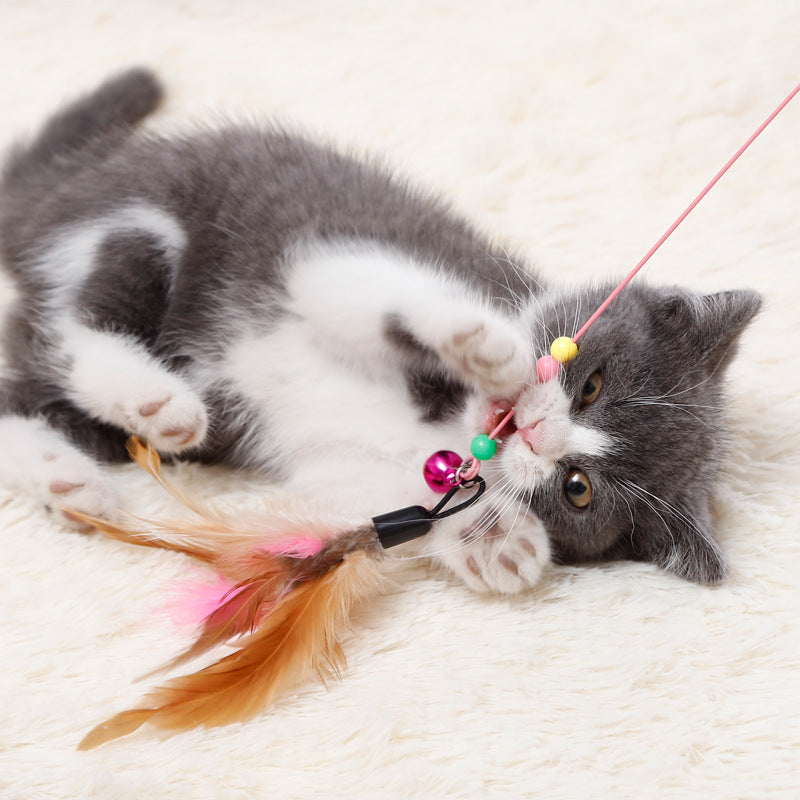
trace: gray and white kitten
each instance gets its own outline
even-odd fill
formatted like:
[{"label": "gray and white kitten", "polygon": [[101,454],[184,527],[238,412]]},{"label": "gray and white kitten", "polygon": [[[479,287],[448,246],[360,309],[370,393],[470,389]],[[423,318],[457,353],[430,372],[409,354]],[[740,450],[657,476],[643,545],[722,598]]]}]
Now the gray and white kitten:
[{"label": "gray and white kitten", "polygon": [[726,572],[708,511],[723,440],[721,381],[738,336],[760,306],[754,291],[731,291],[702,297],[677,288],[629,287],[584,337],[578,354],[554,381],[536,383],[533,365],[555,336],[572,334],[611,287],[549,292],[533,279],[520,258],[491,242],[439,201],[403,183],[376,164],[350,157],[278,128],[231,127],[170,138],[135,133],[133,126],[158,106],[162,87],[148,70],[130,70],[54,116],[33,141],[12,150],[0,186],[0,243],[3,260],[19,291],[3,335],[8,369],[0,394],[1,482],[36,494],[49,507],[60,502],[96,515],[113,515],[118,501],[102,462],[125,460],[125,438],[137,433],[166,454],[257,470],[279,481],[285,491],[360,518],[437,499],[421,479],[421,466],[439,448],[468,453],[471,439],[513,401],[517,432],[506,431],[501,451],[482,472],[491,488],[482,503],[437,525],[422,547],[476,589],[515,592],[536,582],[548,561],[571,563],[621,558],[650,561],[694,581],[717,582]]}]

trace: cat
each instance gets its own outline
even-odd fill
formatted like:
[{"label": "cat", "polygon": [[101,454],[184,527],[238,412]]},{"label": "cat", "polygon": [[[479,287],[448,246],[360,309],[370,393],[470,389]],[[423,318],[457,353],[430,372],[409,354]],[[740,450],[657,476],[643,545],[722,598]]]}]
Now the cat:
[{"label": "cat", "polygon": [[226,126],[166,137],[135,130],[162,100],[162,84],[150,70],[128,69],[52,116],[35,138],[11,148],[0,184],[0,255],[18,290],[3,336],[7,366],[0,393],[1,482],[34,495],[51,509],[59,504],[111,518],[119,505],[107,462],[124,460],[127,436],[141,436],[166,455],[257,471],[297,496],[359,518],[437,499],[421,479],[425,458],[441,448],[468,454],[471,439],[515,406],[514,422],[500,433],[501,451],[481,470],[490,488],[479,504],[436,525],[421,543],[421,552],[439,561],[475,590],[512,593],[535,584],[548,564],[628,559],[650,562],[692,581],[716,583],[727,573],[708,509],[724,447],[723,377],[740,334],[761,306],[758,294],[745,289],[702,296],[682,289],[635,284],[626,289],[582,339],[578,354],[555,379],[537,383],[533,366],[555,336],[572,334],[612,288],[603,284],[571,290],[543,286],[522,258],[490,240],[439,199],[411,186],[374,160],[360,159],[277,126]]}]

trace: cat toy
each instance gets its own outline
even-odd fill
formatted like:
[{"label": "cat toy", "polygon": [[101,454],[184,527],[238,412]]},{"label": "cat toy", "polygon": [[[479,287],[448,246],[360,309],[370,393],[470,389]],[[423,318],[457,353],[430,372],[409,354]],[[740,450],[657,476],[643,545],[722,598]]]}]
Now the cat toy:
[{"label": "cat toy", "polygon": [[[417,505],[382,514],[360,524],[310,515],[285,501],[270,508],[270,518],[234,519],[187,495],[164,478],[158,453],[134,437],[127,444],[131,458],[195,515],[193,519],[172,523],[133,518],[120,525],[71,510],[72,514],[111,537],[131,544],[169,549],[199,559],[217,572],[221,581],[198,598],[202,606],[200,632],[192,645],[161,669],[172,669],[220,645],[233,644],[234,651],[196,672],[175,677],[144,695],[139,707],[119,713],[92,729],[78,745],[83,751],[128,734],[148,722],[169,730],[218,725],[246,719],[315,672],[323,679],[339,675],[346,663],[340,637],[354,607],[381,590],[380,562],[388,548],[426,534],[437,521],[473,505],[486,490],[479,473],[482,463],[497,454],[497,438],[515,414],[512,406],[492,431],[476,436],[466,459],[451,451],[439,451],[428,457],[422,472],[428,487],[444,496],[431,510]],[[536,360],[536,377],[541,383],[555,378],[564,365],[578,354],[578,341],[703,198],[770,123],[800,91],[799,83],[726,163],[573,336],[554,339],[549,353]],[[457,494],[471,491],[467,498],[448,508]]]}]

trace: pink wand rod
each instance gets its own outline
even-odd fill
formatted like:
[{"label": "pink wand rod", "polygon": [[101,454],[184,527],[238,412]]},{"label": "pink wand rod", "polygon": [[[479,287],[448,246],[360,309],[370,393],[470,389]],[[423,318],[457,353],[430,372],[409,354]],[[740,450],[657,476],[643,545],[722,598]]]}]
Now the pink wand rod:
[{"label": "pink wand rod", "polygon": [[786,97],[731,157],[688,206],[648,251],[644,256],[603,302],[574,336],[572,342],[577,342],[627,285],[654,254],[720,179],[764,130],[800,91],[800,82]]}]

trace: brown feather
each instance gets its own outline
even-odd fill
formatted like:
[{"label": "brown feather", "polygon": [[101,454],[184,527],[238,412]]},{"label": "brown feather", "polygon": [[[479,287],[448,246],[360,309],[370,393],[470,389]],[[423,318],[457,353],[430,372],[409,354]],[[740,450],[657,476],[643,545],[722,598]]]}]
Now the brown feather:
[{"label": "brown feather", "polygon": [[254,632],[239,641],[239,650],[192,674],[173,678],[162,687],[154,689],[143,698],[145,706],[120,713],[93,729],[79,745],[79,749],[89,749],[132,732],[148,721],[167,729],[184,729],[200,724],[208,726],[221,725],[248,718],[315,671],[324,679],[339,675],[345,661],[340,639],[341,629],[346,626],[352,607],[378,591],[381,581],[376,554],[359,550],[346,555],[337,567],[297,586],[275,604],[273,609],[259,621]]},{"label": "brown feather", "polygon": [[235,584],[250,579],[262,572],[264,560],[275,559],[267,551],[270,545],[288,540],[310,536],[323,542],[331,542],[354,528],[353,521],[309,512],[308,503],[287,495],[275,493],[270,495],[262,511],[238,512],[235,518],[219,511],[178,489],[163,477],[159,454],[149,445],[132,436],[128,443],[129,452],[138,465],[149,473],[172,495],[198,516],[193,519],[158,521],[130,515],[117,524],[67,507],[61,508],[75,518],[93,526],[110,537],[126,543],[181,552],[211,564]]},{"label": "brown feather", "polygon": [[125,523],[114,523],[104,519],[92,516],[72,508],[59,506],[60,510],[67,511],[73,518],[87,523],[110,538],[126,543],[146,547],[165,549],[186,554],[211,564],[216,557],[216,552],[203,545],[199,538],[189,541],[185,537],[172,539],[154,534],[150,529],[163,526],[165,532],[178,530],[184,535],[187,528],[193,528],[190,523],[183,522],[172,525],[168,523],[157,523],[147,520],[132,517]]},{"label": "brown feather", "polygon": [[157,668],[142,678],[147,678],[159,673],[170,670],[196,657],[218,645],[222,644],[246,633],[252,633],[257,627],[262,618],[274,608],[277,601],[290,587],[285,574],[274,573],[236,586],[222,603],[206,617],[199,635],[191,645],[167,663]]},{"label": "brown feather", "polygon": [[135,436],[131,436],[127,441],[126,446],[129,455],[138,466],[146,471],[169,493],[186,507],[202,517],[208,519],[215,519],[217,515],[215,511],[199,499],[184,492],[164,478],[161,469],[161,459],[159,454],[152,446]]}]

